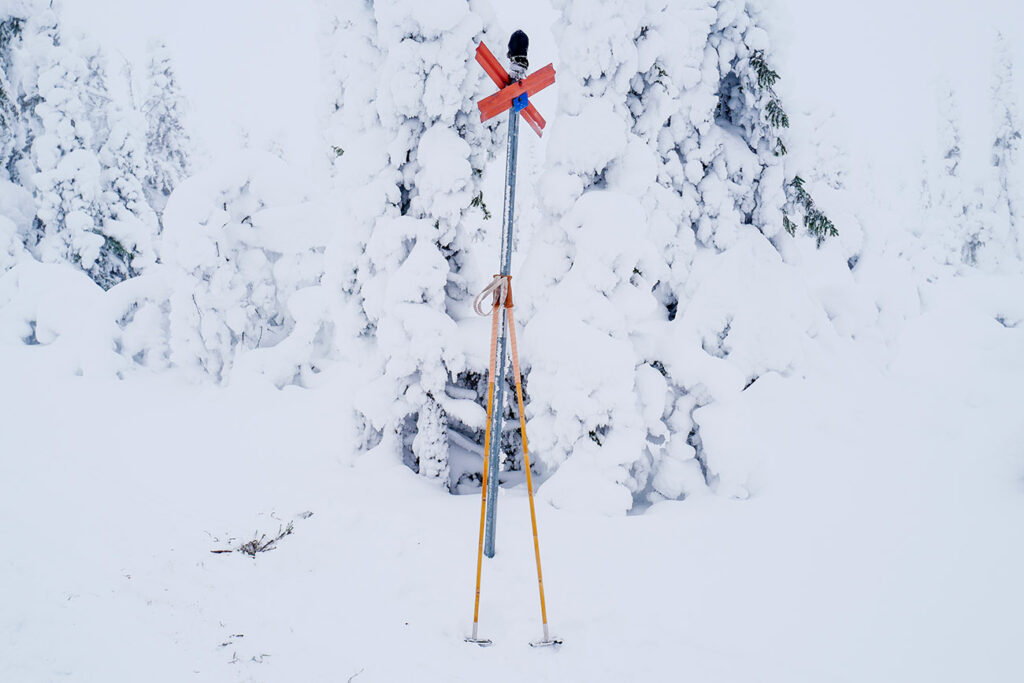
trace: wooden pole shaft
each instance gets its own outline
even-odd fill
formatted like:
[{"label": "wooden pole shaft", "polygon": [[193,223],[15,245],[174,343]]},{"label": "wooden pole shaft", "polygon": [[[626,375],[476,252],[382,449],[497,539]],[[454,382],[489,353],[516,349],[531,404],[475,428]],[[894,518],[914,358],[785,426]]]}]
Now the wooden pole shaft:
[{"label": "wooden pole shaft", "polygon": [[477,628],[479,612],[483,548],[484,550],[484,536],[486,513],[487,489],[487,478],[488,474],[487,459],[491,436],[491,420],[493,408],[493,386],[495,373],[497,350],[498,324],[501,311],[496,299],[494,302],[492,317],[492,326],[490,346],[490,361],[489,370],[487,418],[487,428],[485,432],[484,455],[484,463],[482,475],[480,524],[476,576],[476,589],[475,594],[473,638],[477,638]]},{"label": "wooden pole shaft", "polygon": [[535,507],[532,483],[532,476],[528,450],[526,431],[524,403],[515,329],[511,291],[510,282],[505,309],[508,320],[512,361],[517,398],[524,460],[524,467],[526,471],[530,511],[537,570],[540,602],[545,638],[547,640],[547,623],[546,609]]}]

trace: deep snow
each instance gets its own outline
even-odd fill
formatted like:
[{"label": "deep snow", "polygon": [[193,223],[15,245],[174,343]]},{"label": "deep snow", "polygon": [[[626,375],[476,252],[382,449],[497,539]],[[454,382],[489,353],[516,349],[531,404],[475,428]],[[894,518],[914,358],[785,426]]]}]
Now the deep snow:
[{"label": "deep snow", "polygon": [[[527,505],[523,487],[502,492],[497,558],[484,564],[481,630],[496,646],[483,650],[462,642],[471,621],[478,497],[449,495],[397,463],[353,451],[345,377],[326,375],[317,390],[277,389],[265,385],[201,388],[159,378],[120,382],[66,377],[49,368],[47,347],[6,348],[0,368],[5,384],[0,411],[5,456],[0,463],[0,505],[3,584],[9,588],[0,610],[3,680],[295,681],[467,680],[635,680],[665,676],[707,681],[1014,681],[1018,668],[1024,558],[1024,422],[1020,421],[1019,388],[1024,378],[1024,326],[1006,327],[986,311],[993,299],[959,284],[956,291],[935,292],[936,306],[906,326],[884,371],[849,347],[805,379],[764,376],[735,402],[708,407],[739,453],[756,462],[748,501],[709,496],[659,504],[641,516],[613,517],[538,507],[550,622],[565,644],[556,653],[527,647],[540,631]],[[209,552],[277,531],[292,520],[295,532],[256,558]],[[989,292],[1020,286],[1020,281],[991,282]]]},{"label": "deep snow", "polygon": [[[481,634],[497,643],[484,651],[461,642],[470,629],[479,498],[450,495],[379,453],[359,453],[350,407],[360,382],[339,365],[311,379],[308,390],[243,379],[221,389],[141,373],[115,382],[107,356],[79,356],[75,348],[97,348],[87,318],[101,297],[64,301],[24,293],[43,279],[10,288],[73,321],[56,344],[25,347],[13,325],[3,330],[0,387],[0,681],[286,681],[505,680],[612,681],[662,678],[707,681],[1017,681],[1024,606],[1024,422],[1020,411],[1024,364],[1024,279],[1012,276],[941,277],[918,288],[900,240],[914,206],[908,179],[932,133],[932,83],[948,77],[963,96],[966,146],[981,156],[987,132],[990,28],[1001,23],[1015,52],[1020,9],[1003,2],[958,3],[940,12],[927,3],[871,3],[841,8],[796,0],[778,3],[772,42],[779,49],[783,96],[825,141],[842,146],[853,179],[829,208],[863,225],[868,245],[854,304],[841,282],[814,283],[841,334],[855,336],[812,356],[803,375],[763,374],[748,390],[702,409],[702,432],[717,445],[747,500],[707,494],[659,504],[628,518],[566,509],[582,489],[540,495],[540,535],[552,632],[567,642],[555,653],[526,647],[540,632],[528,513],[523,486],[502,490],[497,558],[484,564]],[[297,185],[320,177],[319,75],[302,68],[312,57],[313,2],[294,3],[287,22],[267,3],[121,5],[113,0],[65,1],[67,15],[128,55],[142,52],[144,33],[164,33],[174,42],[200,131],[213,157],[235,155],[245,128],[251,147],[281,151]],[[278,530],[292,522],[295,532],[258,557],[211,553]],[[557,47],[538,27],[534,54]],[[516,14],[503,5],[497,21],[510,26]],[[541,144],[523,153],[544,156]]]}]

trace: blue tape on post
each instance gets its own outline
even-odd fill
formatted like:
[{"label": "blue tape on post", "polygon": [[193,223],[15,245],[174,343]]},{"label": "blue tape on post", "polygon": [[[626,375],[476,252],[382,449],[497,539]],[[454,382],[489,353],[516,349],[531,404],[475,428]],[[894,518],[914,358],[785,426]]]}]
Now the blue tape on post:
[{"label": "blue tape on post", "polygon": [[529,106],[528,95],[526,92],[521,95],[513,99],[513,110],[518,113],[524,109]]}]

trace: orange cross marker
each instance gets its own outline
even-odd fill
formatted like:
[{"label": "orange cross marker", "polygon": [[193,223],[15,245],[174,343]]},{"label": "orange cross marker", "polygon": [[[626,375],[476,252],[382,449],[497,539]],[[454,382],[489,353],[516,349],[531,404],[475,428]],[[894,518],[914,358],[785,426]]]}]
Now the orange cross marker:
[{"label": "orange cross marker", "polygon": [[[478,104],[481,114],[481,121],[485,121],[511,108],[515,99],[525,94],[533,95],[555,82],[555,72],[553,64],[549,64],[523,79],[512,83],[508,74],[484,43],[481,42],[476,51],[476,59],[500,90],[496,93],[481,100]],[[531,103],[519,112],[539,137],[546,124],[545,120]]]}]

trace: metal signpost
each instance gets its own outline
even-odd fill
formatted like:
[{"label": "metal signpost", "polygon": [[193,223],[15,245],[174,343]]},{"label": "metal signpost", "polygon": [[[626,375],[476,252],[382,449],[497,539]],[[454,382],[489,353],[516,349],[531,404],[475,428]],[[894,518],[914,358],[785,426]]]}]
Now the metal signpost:
[{"label": "metal signpost", "polygon": [[[551,64],[526,77],[528,38],[522,31],[515,31],[509,42],[510,71],[506,71],[483,43],[477,47],[476,60],[499,88],[498,92],[478,102],[483,122],[509,109],[506,177],[499,272],[473,303],[477,314],[492,316],[487,416],[484,450],[486,459],[482,473],[481,518],[476,577],[476,593],[472,634],[466,641],[487,646],[492,641],[478,638],[478,625],[482,556],[493,557],[495,552],[496,511],[506,364],[509,343],[516,390],[537,567],[543,629],[543,639],[530,644],[534,646],[558,645],[561,641],[549,637],[526,430],[520,371],[515,333],[510,268],[511,262],[519,121],[520,114],[540,137],[546,122],[529,101],[529,97],[555,82],[555,71]],[[491,297],[490,312],[484,308],[487,297]]]},{"label": "metal signpost", "polygon": [[[481,120],[485,121],[506,110],[510,110],[508,132],[506,178],[502,229],[499,277],[510,278],[518,143],[519,115],[524,116],[539,136],[546,122],[528,100],[528,94],[537,92],[554,82],[554,68],[550,64],[529,77],[523,78],[528,65],[526,54],[529,40],[522,31],[516,31],[509,43],[510,73],[506,73],[497,60],[482,42],[477,49],[477,60],[501,90],[480,102]],[[491,439],[486,466],[488,471],[487,510],[484,553],[488,558],[494,557],[499,455],[505,381],[507,322],[503,316],[500,325],[497,377],[491,392],[494,410],[487,429],[497,438]]]}]

